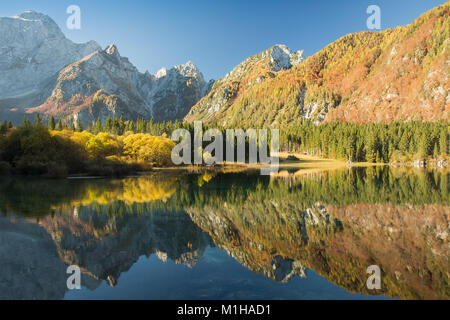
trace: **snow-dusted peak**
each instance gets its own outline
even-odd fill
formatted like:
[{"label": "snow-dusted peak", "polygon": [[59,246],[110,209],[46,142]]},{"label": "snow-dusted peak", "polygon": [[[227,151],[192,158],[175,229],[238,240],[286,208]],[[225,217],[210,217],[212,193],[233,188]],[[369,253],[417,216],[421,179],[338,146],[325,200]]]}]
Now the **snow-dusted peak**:
[{"label": "snow-dusted peak", "polygon": [[155,78],[156,77],[157,79],[167,76],[167,69],[164,67],[157,71]]}]

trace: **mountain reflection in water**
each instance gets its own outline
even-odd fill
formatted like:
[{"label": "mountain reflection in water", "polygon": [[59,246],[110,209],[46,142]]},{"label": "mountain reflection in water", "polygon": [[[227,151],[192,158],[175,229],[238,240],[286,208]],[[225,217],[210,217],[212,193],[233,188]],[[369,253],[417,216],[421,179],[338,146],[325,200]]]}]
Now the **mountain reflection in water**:
[{"label": "mountain reflection in water", "polygon": [[[66,285],[68,265],[79,265],[82,271],[82,286],[89,292],[98,292],[104,282],[120,291],[120,282],[132,281],[124,275],[141,265],[154,264],[153,255],[165,263],[174,280],[181,269],[171,269],[169,263],[180,264],[192,269],[200,268],[206,281],[197,283],[203,298],[219,298],[240,297],[235,288],[224,291],[228,280],[239,277],[251,290],[266,290],[264,298],[308,298],[307,294],[298,297],[295,293],[277,292],[296,279],[314,277],[348,292],[371,296],[382,296],[406,299],[449,299],[449,212],[448,172],[372,167],[308,173],[283,173],[268,178],[251,172],[188,174],[157,174],[135,178],[115,179],[48,180],[38,179],[3,178],[0,182],[0,299],[63,299],[68,293]],[[266,282],[258,282],[241,268],[233,274],[223,272],[223,278],[198,262],[218,259],[213,268],[236,268],[234,260],[253,274],[263,275]],[[366,289],[367,268],[371,265],[379,265],[382,271],[382,290]],[[323,291],[323,298],[340,298],[325,287],[317,287],[318,292]],[[172,283],[171,287],[180,289],[178,298],[187,298],[181,293],[190,291]],[[206,279],[208,272],[215,273],[215,281]],[[137,298],[160,298],[143,294]],[[307,290],[299,285],[295,290]],[[144,271],[141,276],[150,275]]]}]

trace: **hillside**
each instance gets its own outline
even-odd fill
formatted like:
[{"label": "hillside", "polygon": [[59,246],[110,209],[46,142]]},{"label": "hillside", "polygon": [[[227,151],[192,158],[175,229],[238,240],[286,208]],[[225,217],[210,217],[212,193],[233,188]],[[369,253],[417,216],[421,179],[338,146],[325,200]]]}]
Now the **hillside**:
[{"label": "hillside", "polygon": [[[228,99],[223,99],[221,92],[223,87],[239,87],[249,81],[245,78],[238,82],[226,78],[213,85],[212,91],[195,106],[185,119],[189,121],[200,120],[225,126],[256,127],[283,127],[294,124],[302,118],[310,119],[318,123],[326,121],[347,121],[359,123],[374,122],[390,122],[396,120],[418,120],[431,121],[448,120],[450,107],[449,77],[450,3],[447,3],[426,13],[409,25],[379,32],[363,32],[347,35],[329,45],[303,62],[289,69],[258,78],[260,81],[245,90],[232,90]],[[256,73],[263,76],[267,69],[259,69]]]},{"label": "hillside", "polygon": [[248,58],[237,66],[224,77],[214,82],[209,93],[193,107],[185,118],[188,121],[200,119],[208,121],[214,118],[224,117],[229,107],[233,106],[237,98],[242,96],[249,92],[260,84],[276,77],[278,73],[290,69],[295,66],[304,61],[303,51],[293,52],[284,45],[276,45],[258,54]]}]

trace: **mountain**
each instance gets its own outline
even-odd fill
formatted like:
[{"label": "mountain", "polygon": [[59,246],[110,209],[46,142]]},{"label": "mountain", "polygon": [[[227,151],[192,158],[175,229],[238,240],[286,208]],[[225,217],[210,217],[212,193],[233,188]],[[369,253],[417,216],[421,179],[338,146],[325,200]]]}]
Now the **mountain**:
[{"label": "mountain", "polygon": [[60,69],[69,64],[80,59],[93,52],[100,49],[99,45],[93,41],[83,44],[76,44],[66,38],[54,21],[46,15],[31,11],[27,11],[17,16],[0,18],[0,96],[2,100],[11,98],[15,98],[39,93],[45,85]]},{"label": "mountain", "polygon": [[378,32],[361,32],[344,36],[305,60],[303,51],[293,52],[285,45],[276,45],[245,60],[220,80],[207,82],[192,61],[168,70],[163,68],[155,75],[139,72],[128,59],[120,55],[116,46],[111,44],[103,51],[97,43],[76,44],[67,39],[53,20],[44,14],[28,11],[12,18],[0,18],[0,120],[8,119],[19,123],[25,114],[40,113],[74,121],[80,118],[84,125],[91,124],[99,117],[104,121],[108,116],[124,116],[124,120],[142,118],[158,121],[183,119],[189,122],[196,120],[227,126],[244,127],[285,127],[298,125],[302,119],[309,119],[318,124],[325,121],[347,121],[359,123],[418,120],[433,121],[448,120],[450,106],[449,81],[450,1],[423,15],[409,25]]},{"label": "mountain", "polygon": [[[420,120],[431,121],[448,120],[450,107],[449,80],[450,2],[428,12],[409,25],[378,32],[361,32],[347,35],[329,45],[303,62],[288,68],[268,70],[267,59],[262,64],[264,54],[249,58],[223,79],[215,83],[211,92],[196,105],[186,117],[187,121],[201,120],[227,126],[254,127],[281,127],[296,124],[302,119],[310,119],[318,123],[325,121],[347,121],[360,123],[371,122],[388,122],[398,120]],[[240,73],[235,79],[229,76]]]},{"label": "mountain", "polygon": [[95,41],[84,44],[75,44],[66,38],[53,20],[44,14],[28,11],[15,17],[9,18],[0,18],[0,100],[0,118],[22,120],[24,112],[28,114],[38,112],[44,114],[72,120],[80,118],[85,125],[94,121],[100,116],[104,121],[108,116],[124,116],[125,120],[142,117],[148,119],[152,118],[156,121],[182,119],[193,105],[207,92],[208,85],[197,67],[191,62],[167,70],[163,68],[155,75],[140,73],[127,58],[121,57],[115,45],[110,45],[104,51]]},{"label": "mountain", "polygon": [[131,64],[127,58],[121,57],[115,45],[111,45],[105,50],[99,50],[87,56],[81,60],[73,63],[61,70],[53,87],[50,95],[42,105],[27,110],[28,113],[38,112],[44,114],[50,114],[65,118],[69,117],[80,118],[83,123],[93,123],[99,116],[103,121],[109,116],[124,116],[125,119],[152,118],[157,121],[181,119],[196,102],[201,98],[206,86],[203,76],[192,62],[167,70],[161,69],[156,76],[141,73]]},{"label": "mountain", "polygon": [[237,98],[246,94],[259,84],[269,79],[275,78],[279,72],[290,69],[305,60],[303,51],[293,52],[285,45],[276,45],[258,54],[248,58],[237,66],[223,78],[211,83],[211,89],[207,95],[193,107],[185,118],[188,121],[198,120],[209,121],[225,116],[229,108],[233,106]]}]

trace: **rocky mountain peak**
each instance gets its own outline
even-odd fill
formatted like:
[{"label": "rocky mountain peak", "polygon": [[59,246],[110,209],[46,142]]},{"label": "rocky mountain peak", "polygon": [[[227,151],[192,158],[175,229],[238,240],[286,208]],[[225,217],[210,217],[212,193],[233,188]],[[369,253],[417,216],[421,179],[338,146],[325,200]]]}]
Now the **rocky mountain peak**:
[{"label": "rocky mountain peak", "polygon": [[157,71],[155,78],[156,77],[158,79],[166,76],[167,74],[167,69],[164,67]]},{"label": "rocky mountain peak", "polygon": [[228,107],[240,95],[254,86],[266,81],[275,77],[275,72],[279,72],[283,70],[287,70],[305,60],[303,51],[293,52],[285,45],[277,44],[259,53],[249,57],[238,65],[221,79],[210,83],[205,86],[206,97],[198,102],[190,111],[185,118],[186,121],[193,121],[200,115],[206,121],[212,119],[215,113]]},{"label": "rocky mountain peak", "polygon": [[115,44],[111,44],[106,48],[105,52],[110,55],[118,58],[120,57],[120,55],[118,51],[117,46]]},{"label": "rocky mountain peak", "polygon": [[12,16],[13,21],[15,20],[19,22],[23,25],[24,24],[28,26],[31,25],[35,25],[35,28],[41,28],[47,32],[46,36],[54,38],[60,38],[60,39],[64,38],[64,35],[56,23],[48,16],[44,14],[35,11],[29,10],[13,17]]},{"label": "rocky mountain peak", "polygon": [[273,47],[270,54],[271,55],[270,66],[273,71],[277,72],[283,69],[285,70],[290,68],[300,63],[305,60],[304,54],[303,50],[299,51],[296,53],[292,52],[286,45],[282,45],[278,44]]},{"label": "rocky mountain peak", "polygon": [[174,68],[182,75],[186,77],[194,77],[196,78],[200,76],[203,78],[203,76],[197,67],[192,61],[188,61],[188,62],[182,65],[175,66]]},{"label": "rocky mountain peak", "polygon": [[51,78],[55,76],[62,68],[102,48],[94,41],[84,44],[76,44],[66,38],[59,27],[51,18],[44,14],[33,11],[26,11],[16,16],[0,18],[0,100],[40,93]]},{"label": "rocky mountain peak", "polygon": [[32,10],[28,10],[18,15],[13,17],[14,18],[18,18],[26,20],[38,20],[42,21],[47,20],[52,20],[46,15]]}]

